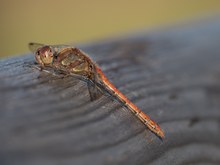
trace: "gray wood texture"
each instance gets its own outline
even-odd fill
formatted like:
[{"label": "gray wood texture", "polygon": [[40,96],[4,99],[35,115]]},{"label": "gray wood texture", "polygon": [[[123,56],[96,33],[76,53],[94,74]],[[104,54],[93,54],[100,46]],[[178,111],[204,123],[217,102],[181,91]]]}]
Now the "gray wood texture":
[{"label": "gray wood texture", "polygon": [[5,165],[40,165],[72,164],[76,165],[93,164],[97,165],[108,164],[125,164],[129,165],[140,164],[164,165],[179,164],[220,164],[220,19],[215,19],[163,30],[158,30],[154,32],[142,33],[125,38],[78,46],[84,51],[88,53],[101,67],[111,81],[133,102],[153,119],[158,122],[165,132],[165,140],[161,140],[151,132],[127,109],[107,95],[104,95],[99,99],[91,103],[86,83],[73,77],[62,77],[38,70],[31,66],[35,66],[33,54],[29,54],[0,61],[0,164]]}]

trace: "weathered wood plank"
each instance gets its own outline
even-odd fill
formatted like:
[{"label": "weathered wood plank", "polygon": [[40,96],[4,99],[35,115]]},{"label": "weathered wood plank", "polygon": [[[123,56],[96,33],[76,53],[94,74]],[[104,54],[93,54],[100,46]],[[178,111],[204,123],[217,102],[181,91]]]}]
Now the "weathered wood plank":
[{"label": "weathered wood plank", "polygon": [[214,20],[161,32],[143,34],[123,39],[119,39],[103,43],[98,43],[80,47],[86,52],[92,56],[103,69],[106,74],[114,84],[145,112],[161,125],[166,134],[166,138],[162,141],[151,132],[127,110],[108,96],[103,96],[98,100],[91,103],[85,82],[69,77],[63,78],[39,71],[27,65],[33,65],[34,57],[30,54],[0,61],[0,98],[1,102],[0,115],[0,164],[20,164],[24,165],[53,164],[151,164],[198,164],[202,163],[215,164],[220,164],[220,29],[220,20]]}]

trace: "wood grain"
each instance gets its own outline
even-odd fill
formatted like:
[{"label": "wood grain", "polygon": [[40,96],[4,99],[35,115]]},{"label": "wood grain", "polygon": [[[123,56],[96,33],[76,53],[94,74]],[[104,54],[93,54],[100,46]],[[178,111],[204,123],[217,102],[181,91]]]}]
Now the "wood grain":
[{"label": "wood grain", "polygon": [[148,33],[143,33],[129,37],[80,46],[86,52],[98,63],[112,82],[141,109],[159,123],[165,132],[166,138],[162,141],[145,127],[135,116],[120,104],[107,95],[104,95],[99,99],[91,103],[86,83],[73,77],[62,77],[35,69],[33,54],[29,54],[0,61],[0,98],[1,102],[0,115],[0,164],[33,165],[45,164],[49,165],[60,164],[132,164],[165,164],[220,164],[220,28],[220,19],[214,19],[209,21],[199,22],[190,25]]}]

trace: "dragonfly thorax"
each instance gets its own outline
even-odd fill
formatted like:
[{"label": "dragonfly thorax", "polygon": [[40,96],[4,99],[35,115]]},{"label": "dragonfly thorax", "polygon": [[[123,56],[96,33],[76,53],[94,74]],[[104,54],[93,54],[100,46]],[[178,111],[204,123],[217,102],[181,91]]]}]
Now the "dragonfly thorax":
[{"label": "dragonfly thorax", "polygon": [[53,65],[57,67],[56,68],[63,70],[67,71],[66,72],[75,74],[87,76],[91,75],[94,71],[95,66],[94,65],[90,60],[90,59],[83,54],[82,53],[79,49],[73,48],[68,48],[61,50],[57,55],[57,56],[54,60]]}]

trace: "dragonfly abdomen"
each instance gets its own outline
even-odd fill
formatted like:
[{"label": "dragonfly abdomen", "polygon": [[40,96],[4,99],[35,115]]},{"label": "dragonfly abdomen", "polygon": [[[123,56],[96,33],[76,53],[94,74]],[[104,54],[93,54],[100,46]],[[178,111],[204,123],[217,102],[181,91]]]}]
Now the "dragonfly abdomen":
[{"label": "dragonfly abdomen", "polygon": [[144,124],[153,132],[157,135],[162,138],[164,137],[164,133],[163,131],[157,123],[150,119],[151,118],[142,111],[134,104],[123,94],[110,82],[101,70],[97,66],[97,69],[96,69],[100,77],[101,81],[105,86],[105,87],[112,92],[109,93],[111,93],[122,102],[122,104],[126,107],[138,117],[142,122]]}]

